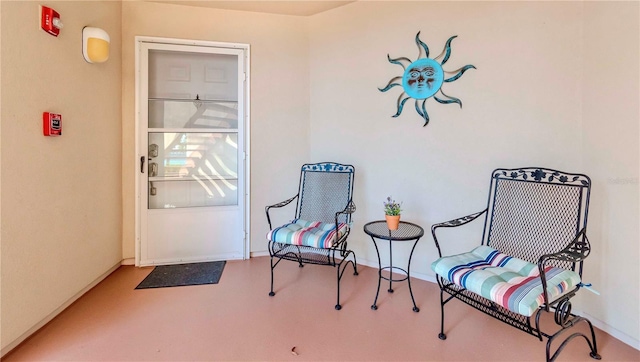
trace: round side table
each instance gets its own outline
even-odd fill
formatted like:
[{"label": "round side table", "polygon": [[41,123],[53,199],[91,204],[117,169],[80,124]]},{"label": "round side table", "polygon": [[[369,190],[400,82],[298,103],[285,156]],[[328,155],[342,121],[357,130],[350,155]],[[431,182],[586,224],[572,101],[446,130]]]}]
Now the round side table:
[{"label": "round side table", "polygon": [[[409,222],[401,221],[397,230],[389,230],[385,220],[380,220],[367,223],[364,227],[364,232],[371,237],[376,250],[379,266],[379,275],[378,286],[375,299],[371,309],[377,310],[377,301],[382,280],[389,280],[389,285],[388,292],[393,293],[392,283],[407,280],[411,297],[413,304],[413,312],[420,312],[417,306],[412,292],[409,272],[412,255],[419,240],[424,234],[423,228],[418,225]],[[392,249],[393,243],[400,241],[413,241],[414,241],[409,258],[406,270],[397,266],[393,266]],[[389,241],[389,266],[382,266],[380,255],[376,239]],[[403,278],[393,279],[393,271],[398,271],[405,275]],[[389,270],[389,277],[382,275],[383,270]]]}]

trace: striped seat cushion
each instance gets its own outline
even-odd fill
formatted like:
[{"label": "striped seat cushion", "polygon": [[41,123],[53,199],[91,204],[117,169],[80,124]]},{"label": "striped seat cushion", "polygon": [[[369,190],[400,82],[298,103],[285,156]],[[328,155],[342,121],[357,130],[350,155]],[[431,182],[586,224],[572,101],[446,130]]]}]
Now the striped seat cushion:
[{"label": "striped seat cushion", "polygon": [[[464,288],[492,301],[513,312],[530,317],[544,302],[542,284],[537,265],[529,262],[506,255],[490,247],[482,245],[470,252],[441,258],[432,263],[431,267],[435,273]],[[547,291],[551,302],[581,282],[580,277],[576,272],[554,267],[547,267],[545,271],[547,282]]]},{"label": "striped seat cushion", "polygon": [[[336,236],[335,223],[330,223],[314,222],[297,219],[288,224],[272,229],[267,235],[267,239],[274,242],[296,245],[327,249],[332,247],[336,241]],[[338,241],[348,230],[348,225],[344,223],[340,223],[338,227]]]}]

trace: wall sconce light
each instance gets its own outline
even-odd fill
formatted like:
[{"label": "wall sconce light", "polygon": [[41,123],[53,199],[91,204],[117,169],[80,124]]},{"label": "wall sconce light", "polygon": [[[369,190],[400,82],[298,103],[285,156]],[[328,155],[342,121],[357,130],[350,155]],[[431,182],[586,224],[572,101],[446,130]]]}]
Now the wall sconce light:
[{"label": "wall sconce light", "polygon": [[90,63],[101,63],[106,61],[109,57],[110,38],[106,31],[102,29],[93,27],[84,27],[82,32],[83,42],[83,55],[85,60]]}]

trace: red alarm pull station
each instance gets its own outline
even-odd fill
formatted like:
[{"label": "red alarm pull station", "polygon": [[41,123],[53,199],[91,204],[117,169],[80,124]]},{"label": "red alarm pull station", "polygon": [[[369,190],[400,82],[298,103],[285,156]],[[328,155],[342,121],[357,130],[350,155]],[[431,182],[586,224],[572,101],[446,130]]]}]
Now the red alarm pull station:
[{"label": "red alarm pull station", "polygon": [[62,117],[60,114],[56,114],[48,112],[43,112],[43,134],[46,136],[62,136]]},{"label": "red alarm pull station", "polygon": [[44,6],[40,6],[40,18],[41,28],[45,31],[54,36],[58,36],[63,25],[60,19],[60,15],[54,10],[48,7]]}]

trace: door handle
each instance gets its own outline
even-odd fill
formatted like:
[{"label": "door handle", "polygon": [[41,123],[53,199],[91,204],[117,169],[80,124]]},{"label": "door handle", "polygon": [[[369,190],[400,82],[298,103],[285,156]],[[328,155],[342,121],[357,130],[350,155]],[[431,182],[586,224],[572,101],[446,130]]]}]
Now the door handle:
[{"label": "door handle", "polygon": [[147,156],[142,156],[140,159],[140,172],[143,173],[144,173],[144,164],[146,157]]},{"label": "door handle", "polygon": [[149,177],[156,177],[158,174],[158,164],[154,162],[150,162],[148,166],[148,171]]}]

